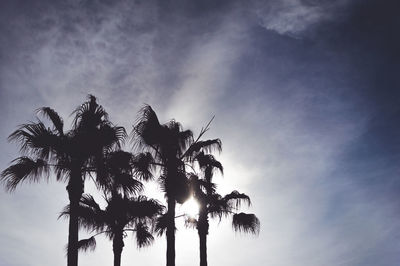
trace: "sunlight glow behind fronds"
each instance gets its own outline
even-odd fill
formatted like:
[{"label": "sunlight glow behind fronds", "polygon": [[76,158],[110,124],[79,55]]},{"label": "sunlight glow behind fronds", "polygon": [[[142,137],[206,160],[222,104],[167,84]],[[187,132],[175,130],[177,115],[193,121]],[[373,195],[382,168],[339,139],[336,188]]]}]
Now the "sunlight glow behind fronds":
[{"label": "sunlight glow behind fronds", "polygon": [[193,218],[197,216],[199,212],[199,205],[197,201],[192,197],[191,197],[182,205],[180,209],[183,213],[184,214],[188,215],[189,217]]}]

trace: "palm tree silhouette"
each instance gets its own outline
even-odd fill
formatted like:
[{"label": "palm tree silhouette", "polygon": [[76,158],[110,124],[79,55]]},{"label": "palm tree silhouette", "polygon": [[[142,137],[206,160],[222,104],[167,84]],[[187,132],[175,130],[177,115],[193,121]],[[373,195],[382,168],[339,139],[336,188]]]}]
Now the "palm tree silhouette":
[{"label": "palm tree silhouette", "polygon": [[[95,231],[98,233],[87,239],[80,240],[78,246],[80,250],[94,249],[96,245],[95,236],[104,233],[113,242],[114,266],[121,266],[121,256],[124,245],[123,239],[128,231],[135,232],[136,239],[138,247],[143,247],[151,244],[154,239],[150,231],[150,226],[154,218],[163,211],[163,206],[154,200],[148,199],[144,196],[135,196],[131,197],[115,192],[106,199],[107,205],[105,209],[101,209],[99,205],[90,194],[84,194],[81,199],[78,211],[79,215],[79,222],[81,226],[88,230]],[[70,210],[68,205],[60,216],[69,215]]]},{"label": "palm tree silhouette", "polygon": [[[80,225],[88,230],[96,231],[97,234],[87,239],[79,240],[79,249],[83,250],[94,249],[96,245],[95,236],[104,233],[113,241],[114,266],[119,266],[121,263],[121,255],[124,245],[123,239],[127,231],[135,232],[138,248],[151,244],[154,239],[149,230],[149,226],[153,224],[153,221],[156,216],[161,214],[164,208],[161,204],[152,199],[148,199],[144,196],[130,196],[142,192],[143,186],[141,182],[133,178],[135,174],[143,179],[143,173],[139,167],[144,159],[143,155],[139,155],[135,156],[128,152],[120,150],[106,154],[103,160],[102,167],[98,167],[98,173],[102,178],[97,183],[98,187],[102,189],[107,205],[103,211],[91,195],[83,195],[81,199],[78,212]],[[70,206],[67,206],[60,216],[70,215]]]},{"label": "palm tree silhouette", "polygon": [[183,130],[180,123],[173,120],[161,125],[158,118],[151,106],[147,105],[141,109],[139,117],[134,127],[133,131],[136,143],[139,147],[147,150],[152,154],[153,159],[149,161],[149,165],[155,165],[161,168],[161,175],[159,180],[167,202],[167,212],[158,223],[158,227],[161,233],[166,229],[167,246],[167,266],[175,266],[175,209],[176,203],[182,203],[189,197],[189,191],[188,180],[186,176],[185,163],[190,160],[191,156],[202,148],[210,150],[217,149],[221,149],[221,143],[219,139],[203,141],[199,140],[202,136],[209,128],[209,124],[201,130],[198,138],[194,140],[192,131],[188,130]]},{"label": "palm tree silhouette", "polygon": [[207,237],[209,230],[209,217],[214,218],[218,217],[220,219],[227,216],[232,215],[232,223],[234,231],[240,231],[248,233],[259,234],[260,224],[258,219],[254,214],[236,213],[239,209],[242,202],[251,205],[250,198],[245,194],[234,191],[229,194],[222,196],[216,192],[216,185],[212,181],[213,174],[216,169],[223,173],[223,169],[222,164],[218,161],[210,154],[204,154],[203,150],[194,157],[203,173],[203,178],[199,178],[196,174],[192,174],[190,179],[191,189],[194,196],[197,200],[199,204],[199,211],[198,220],[190,216],[186,221],[186,225],[190,227],[191,226],[196,228],[198,232],[200,244],[200,266],[207,266]]},{"label": "palm tree silhouette", "polygon": [[25,123],[9,136],[9,141],[15,141],[19,143],[22,156],[13,160],[11,165],[1,173],[1,179],[5,184],[7,190],[12,191],[21,183],[27,180],[37,182],[42,178],[49,179],[51,170],[55,172],[57,181],[68,181],[67,188],[70,204],[68,247],[67,262],[68,266],[78,266],[78,214],[79,202],[84,190],[84,184],[85,178],[88,173],[96,171],[96,162],[100,160],[105,152],[118,147],[126,134],[124,128],[115,126],[108,120],[108,115],[102,106],[98,105],[95,96],[89,95],[89,99],[73,111],[74,117],[73,128],[64,133],[64,122],[57,112],[48,107],[38,108],[37,113],[50,120],[52,127],[47,127],[39,118],[37,122]]}]

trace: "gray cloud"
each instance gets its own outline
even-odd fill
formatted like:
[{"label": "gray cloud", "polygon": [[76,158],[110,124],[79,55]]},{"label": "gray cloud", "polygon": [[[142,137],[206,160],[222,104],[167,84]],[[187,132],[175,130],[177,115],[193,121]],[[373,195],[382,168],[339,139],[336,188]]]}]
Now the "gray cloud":
[{"label": "gray cloud", "polygon": [[348,7],[350,1],[346,0],[334,1],[321,1],[289,0],[282,1],[254,1],[254,11],[258,16],[260,25],[264,27],[268,30],[276,31],[276,33],[298,37],[305,31],[311,27],[319,23],[338,19]]}]

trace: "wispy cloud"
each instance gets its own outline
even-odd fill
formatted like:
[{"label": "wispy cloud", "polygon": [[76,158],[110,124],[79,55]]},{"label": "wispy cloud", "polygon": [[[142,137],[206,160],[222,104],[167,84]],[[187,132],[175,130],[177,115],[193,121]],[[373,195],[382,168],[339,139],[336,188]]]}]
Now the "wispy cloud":
[{"label": "wispy cloud", "polygon": [[347,0],[331,1],[323,1],[289,0],[284,0],[280,1],[254,1],[254,11],[258,16],[260,25],[266,28],[266,29],[274,31],[280,34],[288,35],[298,37],[305,31],[316,24],[334,19],[337,20],[340,12],[344,12],[343,6],[345,7],[351,2]]},{"label": "wispy cloud", "polygon": [[[51,105],[66,118],[87,93],[94,93],[110,113],[111,120],[130,128],[142,103],[152,104],[163,122],[174,117],[196,133],[213,115],[217,115],[206,138],[222,137],[224,151],[219,157],[225,168],[225,177],[216,177],[221,194],[237,189],[250,195],[254,204],[248,211],[256,213],[261,218],[262,228],[259,238],[234,235],[228,222],[213,223],[209,237],[209,262],[216,265],[349,265],[393,265],[398,253],[397,201],[392,201],[393,195],[381,193],[374,184],[358,182],[364,178],[388,176],[394,181],[396,169],[390,160],[367,155],[375,148],[377,132],[368,134],[371,110],[361,91],[370,80],[353,64],[353,54],[322,40],[316,44],[293,38],[283,38],[277,34],[299,37],[307,36],[308,30],[325,22],[340,20],[350,4],[349,0],[329,1],[296,0],[270,1],[209,1],[197,2],[117,1],[98,1],[38,2],[22,9],[10,4],[8,20],[0,25],[0,54],[4,60],[0,63],[1,109],[4,115],[5,126],[1,128],[1,167],[5,166],[16,153],[15,147],[6,143],[6,137],[17,124],[33,119],[33,109],[43,105]],[[30,253],[22,257],[8,251],[17,246],[29,251],[44,229],[59,242],[52,245],[49,237],[35,248],[48,251],[50,260],[55,266],[64,262],[63,245],[66,240],[66,222],[57,221],[56,216],[67,200],[63,184],[23,186],[13,195],[1,194],[0,212],[8,214],[0,222],[0,226],[9,230],[2,230],[0,244],[10,247],[0,251],[0,263],[9,264],[2,257],[19,257],[21,265],[43,265],[42,259]],[[139,261],[145,265],[163,264],[166,241],[159,239],[153,247],[137,253],[133,243],[127,239],[122,261],[130,262]],[[177,263],[190,266],[198,255],[197,244],[196,233],[187,231],[178,223]],[[109,242],[100,240],[97,253],[80,256],[81,264],[94,265],[111,260],[112,248]],[[40,206],[48,206],[41,217],[37,217],[25,206],[24,202],[34,202]],[[385,149],[394,141],[379,147],[394,154],[396,149]],[[362,152],[369,160],[357,156]],[[86,191],[95,191],[89,184]]]}]

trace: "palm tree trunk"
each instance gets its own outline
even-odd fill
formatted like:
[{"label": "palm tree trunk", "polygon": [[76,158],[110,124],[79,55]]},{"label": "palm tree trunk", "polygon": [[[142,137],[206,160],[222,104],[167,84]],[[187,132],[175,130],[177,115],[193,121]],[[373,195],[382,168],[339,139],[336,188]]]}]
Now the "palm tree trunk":
[{"label": "palm tree trunk", "polygon": [[78,248],[77,250],[78,242],[78,219],[77,210],[79,202],[70,200],[70,209],[69,226],[68,247],[67,265],[70,266],[77,266],[78,264]]},{"label": "palm tree trunk", "polygon": [[175,266],[175,208],[176,204],[175,199],[169,197],[168,202],[168,217],[169,221],[167,227],[166,236],[167,234],[167,266]]},{"label": "palm tree trunk", "polygon": [[78,215],[77,211],[79,207],[79,202],[81,197],[83,193],[83,182],[80,171],[71,171],[71,176],[67,188],[66,188],[68,192],[70,203],[69,229],[68,241],[68,245],[67,264],[69,266],[78,266]]},{"label": "palm tree trunk", "polygon": [[121,256],[124,245],[123,239],[123,235],[122,231],[120,231],[114,235],[113,244],[114,262],[114,266],[120,266],[121,264]]},{"label": "palm tree trunk", "polygon": [[207,241],[208,227],[209,227],[207,214],[203,208],[201,208],[199,213],[199,217],[198,226],[197,226],[200,244],[200,266],[207,266]]},{"label": "palm tree trunk", "polygon": [[199,234],[200,246],[200,266],[207,266],[207,234],[203,231],[199,231],[198,234]]}]

